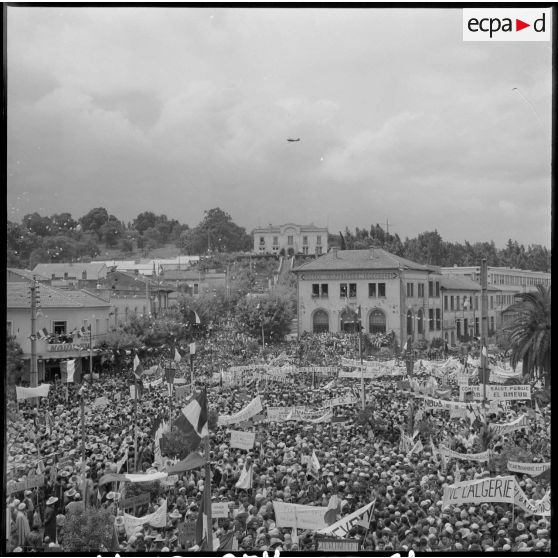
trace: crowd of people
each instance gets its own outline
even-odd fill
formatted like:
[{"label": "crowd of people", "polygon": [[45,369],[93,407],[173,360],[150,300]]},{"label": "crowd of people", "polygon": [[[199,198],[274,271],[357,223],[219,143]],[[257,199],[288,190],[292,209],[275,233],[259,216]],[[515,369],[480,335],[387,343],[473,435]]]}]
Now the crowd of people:
[{"label": "crowd of people", "polygon": [[[315,410],[334,397],[355,395],[359,403],[336,407],[333,419],[326,423],[250,421],[232,428],[255,431],[257,440],[251,451],[230,448],[230,427],[218,426],[210,432],[210,453],[212,501],[229,503],[230,517],[213,520],[214,544],[228,550],[232,532],[239,551],[314,550],[320,537],[317,533],[278,526],[273,501],[327,507],[334,501],[338,503],[335,514],[339,519],[374,501],[369,527],[354,526],[349,534],[364,551],[550,551],[550,517],[532,516],[510,503],[492,502],[443,508],[443,488],[455,482],[497,475],[494,463],[454,459],[443,465],[435,450],[441,443],[459,453],[476,453],[490,448],[494,453],[514,447],[531,461],[550,462],[550,404],[541,407],[540,414],[530,413],[532,402],[513,401],[504,408],[491,410],[488,421],[507,423],[528,412],[528,425],[502,437],[495,436],[483,448],[482,417],[472,421],[469,417],[450,418],[448,411],[434,413],[424,410],[412,390],[401,388],[407,368],[401,361],[401,377],[385,377],[366,385],[366,410],[360,409],[360,381],[331,374],[292,373],[286,381],[216,384],[213,374],[233,366],[271,363],[279,357],[282,365],[340,368],[341,358],[356,358],[359,350],[356,335],[320,334],[266,348],[264,353],[251,349],[243,336],[217,330],[197,344],[194,369],[196,387],[207,386],[209,409],[228,416],[242,410],[253,397],[260,395],[265,416],[266,408],[300,406]],[[98,380],[82,384],[54,384],[36,409],[30,401],[8,403],[7,450],[8,481],[23,481],[33,475],[44,474],[44,484],[9,494],[7,501],[11,551],[65,550],[71,515],[102,507],[114,516],[114,537],[109,546],[82,550],[132,552],[200,550],[199,541],[182,533],[183,525],[197,520],[206,484],[203,467],[177,476],[171,483],[126,484],[98,482],[106,473],[118,471],[117,463],[127,456],[118,472],[153,472],[162,467],[155,462],[154,427],[170,415],[169,390],[164,382],[143,395],[136,403],[128,388],[133,382],[132,359],[122,370],[103,370]],[[167,502],[166,527],[143,525],[127,531],[119,500],[147,489],[151,500],[134,510],[138,517],[153,513]],[[549,475],[532,476],[514,473],[527,497],[538,502],[550,487]],[[422,440],[423,449],[415,454],[401,449],[402,432]],[[248,460],[253,468],[252,488],[242,489],[235,486]],[[458,399],[459,391],[455,376],[444,380],[444,398]],[[428,367],[414,362],[414,378],[428,378]],[[308,458],[313,453],[319,462],[319,471],[311,470]],[[86,483],[82,483],[82,440],[84,444]],[[190,371],[185,362],[181,364],[183,377],[189,381]],[[84,422],[81,417],[81,397],[84,402]]]}]

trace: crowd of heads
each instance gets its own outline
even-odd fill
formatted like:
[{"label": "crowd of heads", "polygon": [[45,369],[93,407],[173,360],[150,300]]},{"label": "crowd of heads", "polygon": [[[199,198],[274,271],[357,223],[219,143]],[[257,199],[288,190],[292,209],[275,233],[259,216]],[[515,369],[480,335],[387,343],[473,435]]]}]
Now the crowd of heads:
[{"label": "crowd of heads", "polygon": [[[214,429],[210,434],[211,489],[213,502],[228,502],[230,517],[214,520],[214,546],[233,533],[240,550],[315,550],[319,537],[315,532],[278,526],[273,501],[327,507],[334,496],[339,503],[336,517],[341,518],[374,501],[374,509],[369,527],[355,526],[348,536],[359,541],[362,551],[549,551],[550,518],[529,516],[522,510],[504,502],[443,507],[443,489],[454,482],[458,470],[461,481],[508,473],[495,462],[452,460],[444,467],[432,448],[443,444],[459,453],[518,451],[532,461],[550,461],[550,404],[542,407],[541,415],[529,414],[529,427],[490,440],[488,448],[482,446],[482,419],[450,418],[448,412],[424,413],[419,422],[408,411],[422,408],[410,390],[401,389],[400,377],[387,377],[366,385],[366,411],[358,404],[335,407],[334,420],[323,424],[296,421],[270,422],[263,420]],[[128,388],[134,382],[130,363],[118,371],[106,363],[98,380],[87,382],[81,396],[79,384],[54,384],[36,409],[30,402],[8,403],[8,478],[19,482],[36,473],[45,474],[45,485],[10,494],[7,502],[11,516],[10,550],[64,549],[68,518],[72,514],[100,508],[114,516],[116,550],[129,552],[199,550],[196,539],[185,537],[182,526],[197,520],[206,484],[203,467],[179,475],[171,481],[142,484],[99,483],[104,474],[117,471],[118,462],[128,455],[119,472],[152,472],[162,468],[154,462],[154,425],[170,416],[169,391],[165,383],[145,392],[136,403]],[[197,387],[207,385],[209,407],[224,416],[239,412],[256,394],[261,396],[264,416],[266,407],[304,406],[314,410],[340,394],[360,396],[360,381],[307,372],[291,375],[287,382],[257,381],[218,385],[212,375],[233,366],[270,363],[281,354],[281,365],[339,367],[341,357],[356,358],[359,345],[355,335],[316,334],[259,351],[251,348],[243,336],[214,331],[208,339],[198,342],[193,371]],[[155,512],[167,500],[167,527],[157,528],[146,524],[127,532],[119,500],[142,491],[150,492],[150,501],[134,510],[138,517]],[[515,475],[528,498],[539,501],[549,488],[548,476]],[[508,422],[528,411],[532,403],[514,402],[488,416],[490,422]],[[230,447],[230,428],[255,431],[256,445],[248,451]],[[412,455],[399,449],[402,431],[421,440],[425,449]],[[253,488],[241,490],[235,486],[247,462],[253,466]],[[456,400],[459,392],[453,378],[443,388]],[[320,464],[319,472],[310,469],[308,457],[314,453]],[[419,378],[427,374],[419,361],[414,365]],[[184,361],[181,372],[189,382],[190,368]],[[95,408],[95,401],[103,397],[109,401]],[[181,411],[175,402],[174,413]]]}]

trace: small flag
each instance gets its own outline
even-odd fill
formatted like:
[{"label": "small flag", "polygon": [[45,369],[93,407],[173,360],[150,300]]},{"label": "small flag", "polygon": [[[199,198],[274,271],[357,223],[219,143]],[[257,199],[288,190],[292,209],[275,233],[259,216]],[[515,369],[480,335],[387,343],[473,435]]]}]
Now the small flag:
[{"label": "small flag", "polygon": [[201,321],[199,316],[196,311],[194,311],[195,317],[195,323],[197,324],[201,324]]},{"label": "small flag", "polygon": [[201,439],[209,434],[208,427],[208,416],[207,395],[205,389],[195,395],[184,407],[176,420],[175,425],[179,430],[181,430],[187,439],[187,445],[190,451],[194,451],[199,446]]},{"label": "small flag", "polygon": [[403,347],[403,351],[406,351],[407,349],[407,340],[405,344]]},{"label": "small flag", "polygon": [[235,485],[236,488],[245,489],[252,489],[253,473],[253,468],[251,462],[247,461],[244,466],[239,479]]},{"label": "small flag", "polygon": [[133,361],[133,369],[134,373],[135,371],[140,364],[140,361],[138,355],[136,354]]},{"label": "small flag", "polygon": [[328,510],[325,514],[324,517],[325,522],[329,525],[333,524],[337,521],[337,517],[341,510],[341,501],[337,495],[333,494],[330,498],[327,506]]},{"label": "small flag", "polygon": [[459,468],[458,462],[456,460],[456,465],[454,473],[454,482],[457,483],[461,481],[461,471]]},{"label": "small flag", "polygon": [[482,351],[483,356],[486,357],[488,356],[486,346],[483,346]]},{"label": "small flag", "polygon": [[205,502],[206,498],[205,491],[209,489],[209,485],[204,488],[204,492],[202,495],[202,499],[199,510],[198,515],[196,522],[196,544],[201,546],[202,542],[207,539],[208,532],[207,517],[205,510]]},{"label": "small flag", "polygon": [[37,338],[42,340],[43,339],[47,338],[49,336],[48,331],[46,328],[43,328],[37,331]]},{"label": "small flag", "polygon": [[190,355],[195,355],[196,351],[196,344],[197,343],[193,342],[189,344],[189,349]]},{"label": "small flag", "polygon": [[175,349],[174,361],[176,362],[180,362],[182,359],[181,355],[180,354],[176,348]]}]

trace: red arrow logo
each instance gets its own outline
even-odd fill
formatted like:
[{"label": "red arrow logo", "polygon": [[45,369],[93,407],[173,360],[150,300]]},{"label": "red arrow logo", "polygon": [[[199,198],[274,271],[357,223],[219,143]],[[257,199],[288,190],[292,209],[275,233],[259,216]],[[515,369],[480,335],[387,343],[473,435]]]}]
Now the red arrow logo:
[{"label": "red arrow logo", "polygon": [[516,18],[516,32],[524,29],[531,26],[527,23],[521,20]]}]

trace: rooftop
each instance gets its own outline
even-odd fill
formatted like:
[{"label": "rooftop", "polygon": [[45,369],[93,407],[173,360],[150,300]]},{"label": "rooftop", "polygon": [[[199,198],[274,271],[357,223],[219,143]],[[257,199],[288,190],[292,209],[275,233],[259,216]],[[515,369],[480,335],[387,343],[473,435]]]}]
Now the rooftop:
[{"label": "rooftop", "polygon": [[[78,308],[109,307],[111,303],[83,290],[77,290],[59,289],[46,285],[39,286],[39,306],[42,308]],[[12,282],[7,284],[7,293],[6,304],[7,308],[30,308],[31,301],[29,285],[25,283]]]},{"label": "rooftop", "polygon": [[39,281],[50,281],[50,277],[45,276],[40,274],[36,272],[25,269],[11,268],[7,268],[7,271],[20,276],[31,281],[35,277]]},{"label": "rooftop", "polygon": [[[481,285],[465,276],[460,275],[458,276],[451,276],[443,275],[441,281],[441,288],[449,290],[472,291],[481,291]],[[492,291],[498,291],[501,290],[492,285],[488,285],[487,290]]]},{"label": "rooftop", "polygon": [[332,249],[326,254],[300,266],[294,269],[293,272],[304,271],[355,270],[377,270],[392,269],[397,270],[401,269],[418,270],[436,273],[439,273],[439,267],[423,265],[392,254],[382,249],[374,248],[375,249],[351,250],[342,250]]},{"label": "rooftop", "polygon": [[38,273],[47,277],[51,277],[53,274],[59,276],[68,273],[68,275],[80,279],[84,270],[87,274],[88,279],[94,279],[106,268],[105,264],[99,262],[83,263],[78,262],[76,263],[40,263],[35,266],[33,272]]}]

